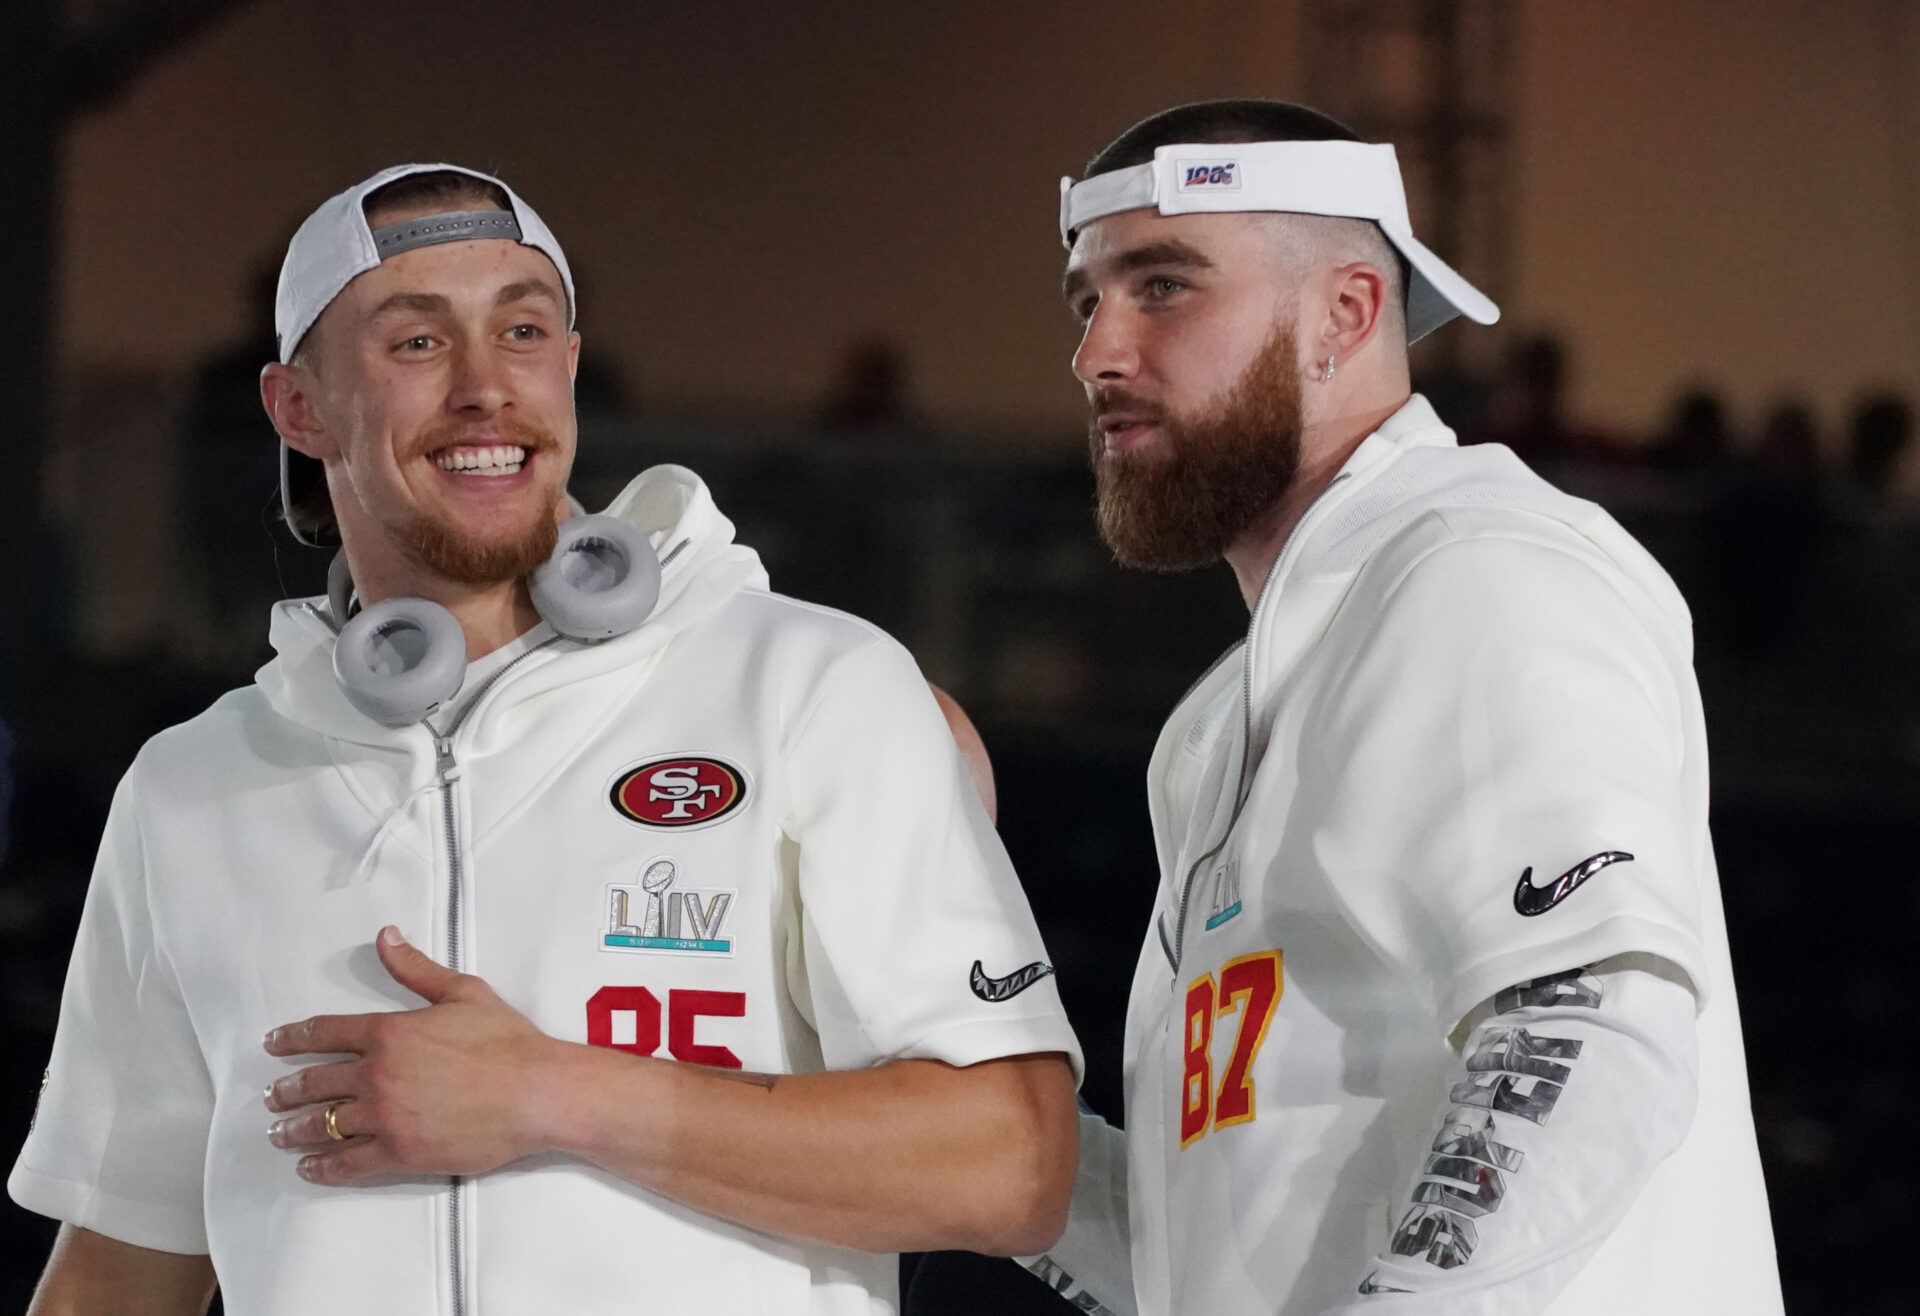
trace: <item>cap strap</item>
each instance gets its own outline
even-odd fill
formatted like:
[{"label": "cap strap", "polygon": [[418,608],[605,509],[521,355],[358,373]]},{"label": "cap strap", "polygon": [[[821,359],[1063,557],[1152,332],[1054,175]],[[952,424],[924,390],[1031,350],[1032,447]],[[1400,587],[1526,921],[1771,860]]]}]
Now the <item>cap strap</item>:
[{"label": "cap strap", "polygon": [[372,236],[380,258],[384,260],[413,249],[447,242],[495,238],[522,242],[522,232],[517,218],[511,210],[486,209],[450,212],[416,217],[374,230]]}]

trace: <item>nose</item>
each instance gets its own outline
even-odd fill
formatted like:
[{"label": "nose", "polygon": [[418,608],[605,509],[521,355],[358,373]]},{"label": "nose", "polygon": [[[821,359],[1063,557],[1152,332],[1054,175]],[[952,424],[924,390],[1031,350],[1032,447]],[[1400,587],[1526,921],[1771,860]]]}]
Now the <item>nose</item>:
[{"label": "nose", "polygon": [[512,397],[507,372],[497,352],[486,341],[468,341],[458,346],[453,354],[453,366],[448,404],[451,409],[480,416],[493,416],[511,403]]},{"label": "nose", "polygon": [[1081,342],[1072,359],[1072,371],[1087,386],[1124,381],[1136,375],[1139,362],[1136,338],[1123,309],[1104,302],[1096,306],[1086,325]]}]

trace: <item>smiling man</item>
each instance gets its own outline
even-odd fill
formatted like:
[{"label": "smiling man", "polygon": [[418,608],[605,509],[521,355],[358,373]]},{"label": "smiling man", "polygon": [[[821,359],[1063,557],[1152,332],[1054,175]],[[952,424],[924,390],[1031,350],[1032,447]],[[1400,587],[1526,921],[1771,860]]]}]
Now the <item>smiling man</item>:
[{"label": "smiling man", "polygon": [[337,533],[345,548],[329,599],[282,603],[271,622],[277,655],[254,684],[146,745],[118,790],[82,921],[37,1119],[8,1184],[16,1201],[64,1222],[34,1313],[201,1313],[217,1284],[235,1316],[395,1313],[880,1313],[894,1310],[894,1251],[960,1247],[1007,1254],[1045,1246],[1061,1228],[1073,1169],[1075,1049],[1032,918],[940,709],[905,651],[862,621],[778,596],[691,471],[654,467],[602,516],[564,525],[575,440],[573,283],[558,242],[530,208],[492,177],[435,164],[390,169],[321,205],[290,244],[276,308],[281,360],[263,371],[262,398],[286,446],[288,519],[303,536]]},{"label": "smiling man", "polygon": [[1062,190],[1067,299],[1084,332],[1072,365],[1089,401],[1100,530],[1122,564],[1156,571],[1230,565],[1251,615],[1248,631],[1176,707],[1156,748],[1147,782],[1162,881],[1129,998],[1125,1134],[1089,1116],[1067,1235],[1030,1266],[1085,1310],[1190,1315],[1752,1316],[1781,1310],[1707,813],[1706,755],[1686,607],[1663,572],[1603,510],[1549,488],[1503,447],[1463,448],[1409,381],[1407,345],[1459,315],[1490,324],[1497,308],[1412,236],[1395,156],[1310,109],[1271,101],[1224,101],[1170,109],[1128,130]]}]

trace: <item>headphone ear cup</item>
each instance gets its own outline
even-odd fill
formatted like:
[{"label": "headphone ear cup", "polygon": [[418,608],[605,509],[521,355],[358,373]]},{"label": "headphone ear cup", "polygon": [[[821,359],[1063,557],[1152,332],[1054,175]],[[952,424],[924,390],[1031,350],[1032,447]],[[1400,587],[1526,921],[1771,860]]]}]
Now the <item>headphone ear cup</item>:
[{"label": "headphone ear cup", "polygon": [[548,561],[534,571],[529,583],[532,599],[541,616],[561,634],[579,641],[601,641],[632,630],[645,621],[658,601],[662,568],[647,535],[619,517],[600,514],[572,517],[560,525],[556,545]]},{"label": "headphone ear cup", "polygon": [[417,723],[457,693],[464,679],[467,661],[465,636],[457,620],[442,606],[419,598],[394,598],[366,607],[339,629],[333,657],[335,675],[350,704],[370,718],[391,728]]}]

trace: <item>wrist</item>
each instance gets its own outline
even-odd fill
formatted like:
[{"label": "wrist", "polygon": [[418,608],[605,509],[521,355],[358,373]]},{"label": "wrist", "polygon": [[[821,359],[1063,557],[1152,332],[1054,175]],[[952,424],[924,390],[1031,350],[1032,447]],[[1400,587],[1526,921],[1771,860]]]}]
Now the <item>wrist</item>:
[{"label": "wrist", "polygon": [[599,1165],[616,1145],[624,1158],[644,1149],[639,1145],[664,1124],[663,1094],[657,1091],[656,1075],[667,1063],[598,1047],[548,1038],[532,1065],[524,1099],[522,1127],[528,1154],[559,1153]]},{"label": "wrist", "polygon": [[590,1083],[593,1048],[544,1036],[525,1066],[517,1123],[524,1155],[571,1151],[582,1135],[583,1111]]}]

